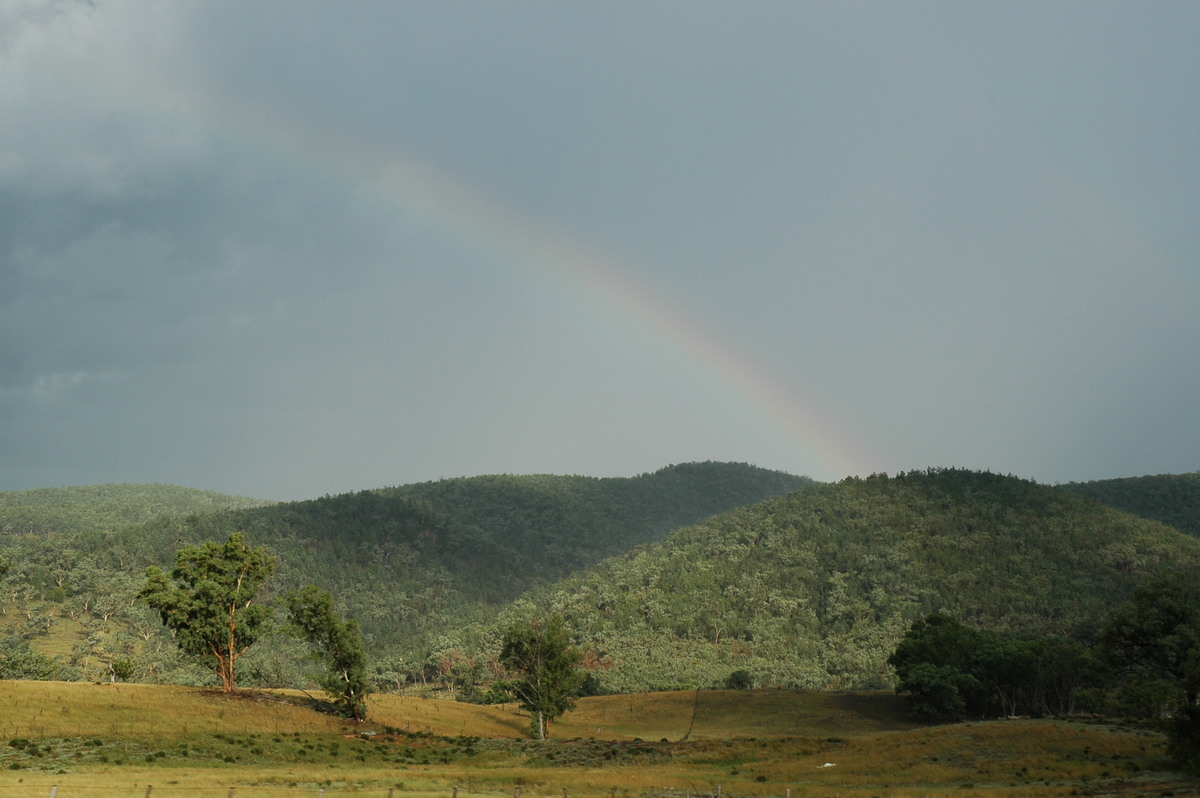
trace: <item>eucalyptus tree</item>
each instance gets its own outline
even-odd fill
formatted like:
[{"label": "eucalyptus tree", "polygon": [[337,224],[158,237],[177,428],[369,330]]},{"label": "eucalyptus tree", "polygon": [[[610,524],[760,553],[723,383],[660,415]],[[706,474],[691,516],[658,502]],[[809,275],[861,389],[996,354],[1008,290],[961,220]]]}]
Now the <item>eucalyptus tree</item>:
[{"label": "eucalyptus tree", "polygon": [[357,621],[351,619],[343,620],[335,613],[331,594],[312,586],[288,594],[286,601],[293,629],[312,646],[312,658],[325,666],[325,672],[317,676],[317,682],[327,693],[342,713],[362,723],[366,716],[365,696],[371,691],[366,658]]},{"label": "eucalyptus tree", "polygon": [[528,622],[511,626],[503,636],[500,662],[520,676],[510,685],[523,709],[531,713],[531,726],[538,739],[546,739],[548,723],[574,706],[575,700],[587,674],[580,666],[582,657],[579,651],[570,645],[562,618],[557,616],[542,624]]},{"label": "eucalyptus tree", "polygon": [[163,622],[171,631],[180,648],[218,676],[224,693],[236,690],[235,663],[267,629],[272,613],[270,606],[254,603],[256,593],[275,570],[275,559],[262,548],[250,548],[241,532],[233,532],[225,543],[209,541],[197,546],[186,546],[177,551],[175,567],[169,575],[154,565],[147,569],[147,582],[138,595],[146,604],[158,611]]},{"label": "eucalyptus tree", "polygon": [[1167,703],[1155,711],[1168,717],[1168,753],[1176,763],[1192,773],[1200,773],[1200,580],[1191,570],[1164,574],[1137,585],[1130,599],[1111,612],[1101,635],[1101,641],[1121,681],[1128,685],[1158,685]]}]

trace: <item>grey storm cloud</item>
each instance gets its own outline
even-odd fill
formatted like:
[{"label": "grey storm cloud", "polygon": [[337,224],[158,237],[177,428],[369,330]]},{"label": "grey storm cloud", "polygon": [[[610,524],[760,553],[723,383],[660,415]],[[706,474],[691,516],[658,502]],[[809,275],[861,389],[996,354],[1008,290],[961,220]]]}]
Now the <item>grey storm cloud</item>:
[{"label": "grey storm cloud", "polygon": [[1196,470],[1200,439],[1193,408],[1200,384],[1200,232],[1200,55],[1192,40],[1200,15],[1194,3],[910,4],[742,3],[180,3],[13,1],[0,10],[0,490],[101,482],[170,482],[268,498],[294,498],[486,471],[631,474],[690,459],[740,460],[821,478],[938,465],[986,468],[1051,481]]}]

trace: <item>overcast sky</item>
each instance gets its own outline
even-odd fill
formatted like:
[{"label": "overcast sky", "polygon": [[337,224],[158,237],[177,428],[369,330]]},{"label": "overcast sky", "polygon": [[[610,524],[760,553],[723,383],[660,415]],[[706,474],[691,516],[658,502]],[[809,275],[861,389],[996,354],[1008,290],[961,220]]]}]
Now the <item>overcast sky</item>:
[{"label": "overcast sky", "polygon": [[292,499],[484,472],[633,475],[692,460],[738,460],[822,479],[935,466],[967,466],[1053,482],[1200,470],[1200,3],[1193,2],[498,2],[205,2],[6,0],[0,4],[0,490],[112,482],[163,482],[271,499]]}]

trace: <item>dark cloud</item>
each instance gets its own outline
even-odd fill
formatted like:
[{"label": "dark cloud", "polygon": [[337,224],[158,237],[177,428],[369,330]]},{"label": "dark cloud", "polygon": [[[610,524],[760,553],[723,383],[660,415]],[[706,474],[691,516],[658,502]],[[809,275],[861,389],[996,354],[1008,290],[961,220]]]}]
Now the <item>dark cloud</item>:
[{"label": "dark cloud", "polygon": [[631,473],[686,459],[738,459],[830,479],[854,472],[967,464],[1051,481],[1195,469],[1200,433],[1189,416],[1197,386],[1200,172],[1195,146],[1200,76],[1194,7],[1062,4],[1037,10],[918,3],[894,8],[773,4],[421,4],[215,3],[147,8],[131,0],[84,3],[19,1],[0,14],[0,489],[102,481],[167,481],[280,499],[484,471]]}]

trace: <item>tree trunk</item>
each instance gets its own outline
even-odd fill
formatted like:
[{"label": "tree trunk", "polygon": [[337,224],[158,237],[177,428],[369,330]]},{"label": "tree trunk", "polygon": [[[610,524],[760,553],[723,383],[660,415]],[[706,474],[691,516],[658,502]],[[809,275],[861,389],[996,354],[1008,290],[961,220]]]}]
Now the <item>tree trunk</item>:
[{"label": "tree trunk", "polygon": [[[233,692],[235,688],[235,663],[237,658],[236,645],[237,624],[235,619],[237,607],[237,603],[231,603],[228,610],[228,624],[227,651],[226,656],[221,658],[223,692]],[[239,577],[238,584],[240,588],[241,579]]]},{"label": "tree trunk", "polygon": [[223,692],[228,693],[235,691],[233,667],[232,661],[223,656],[218,658],[218,675],[221,679]]},{"label": "tree trunk", "polygon": [[213,655],[217,662],[215,672],[221,680],[222,684],[222,691],[226,693],[233,692],[235,688],[234,679],[234,665],[232,657],[226,655],[219,646],[212,644],[211,649]]}]

